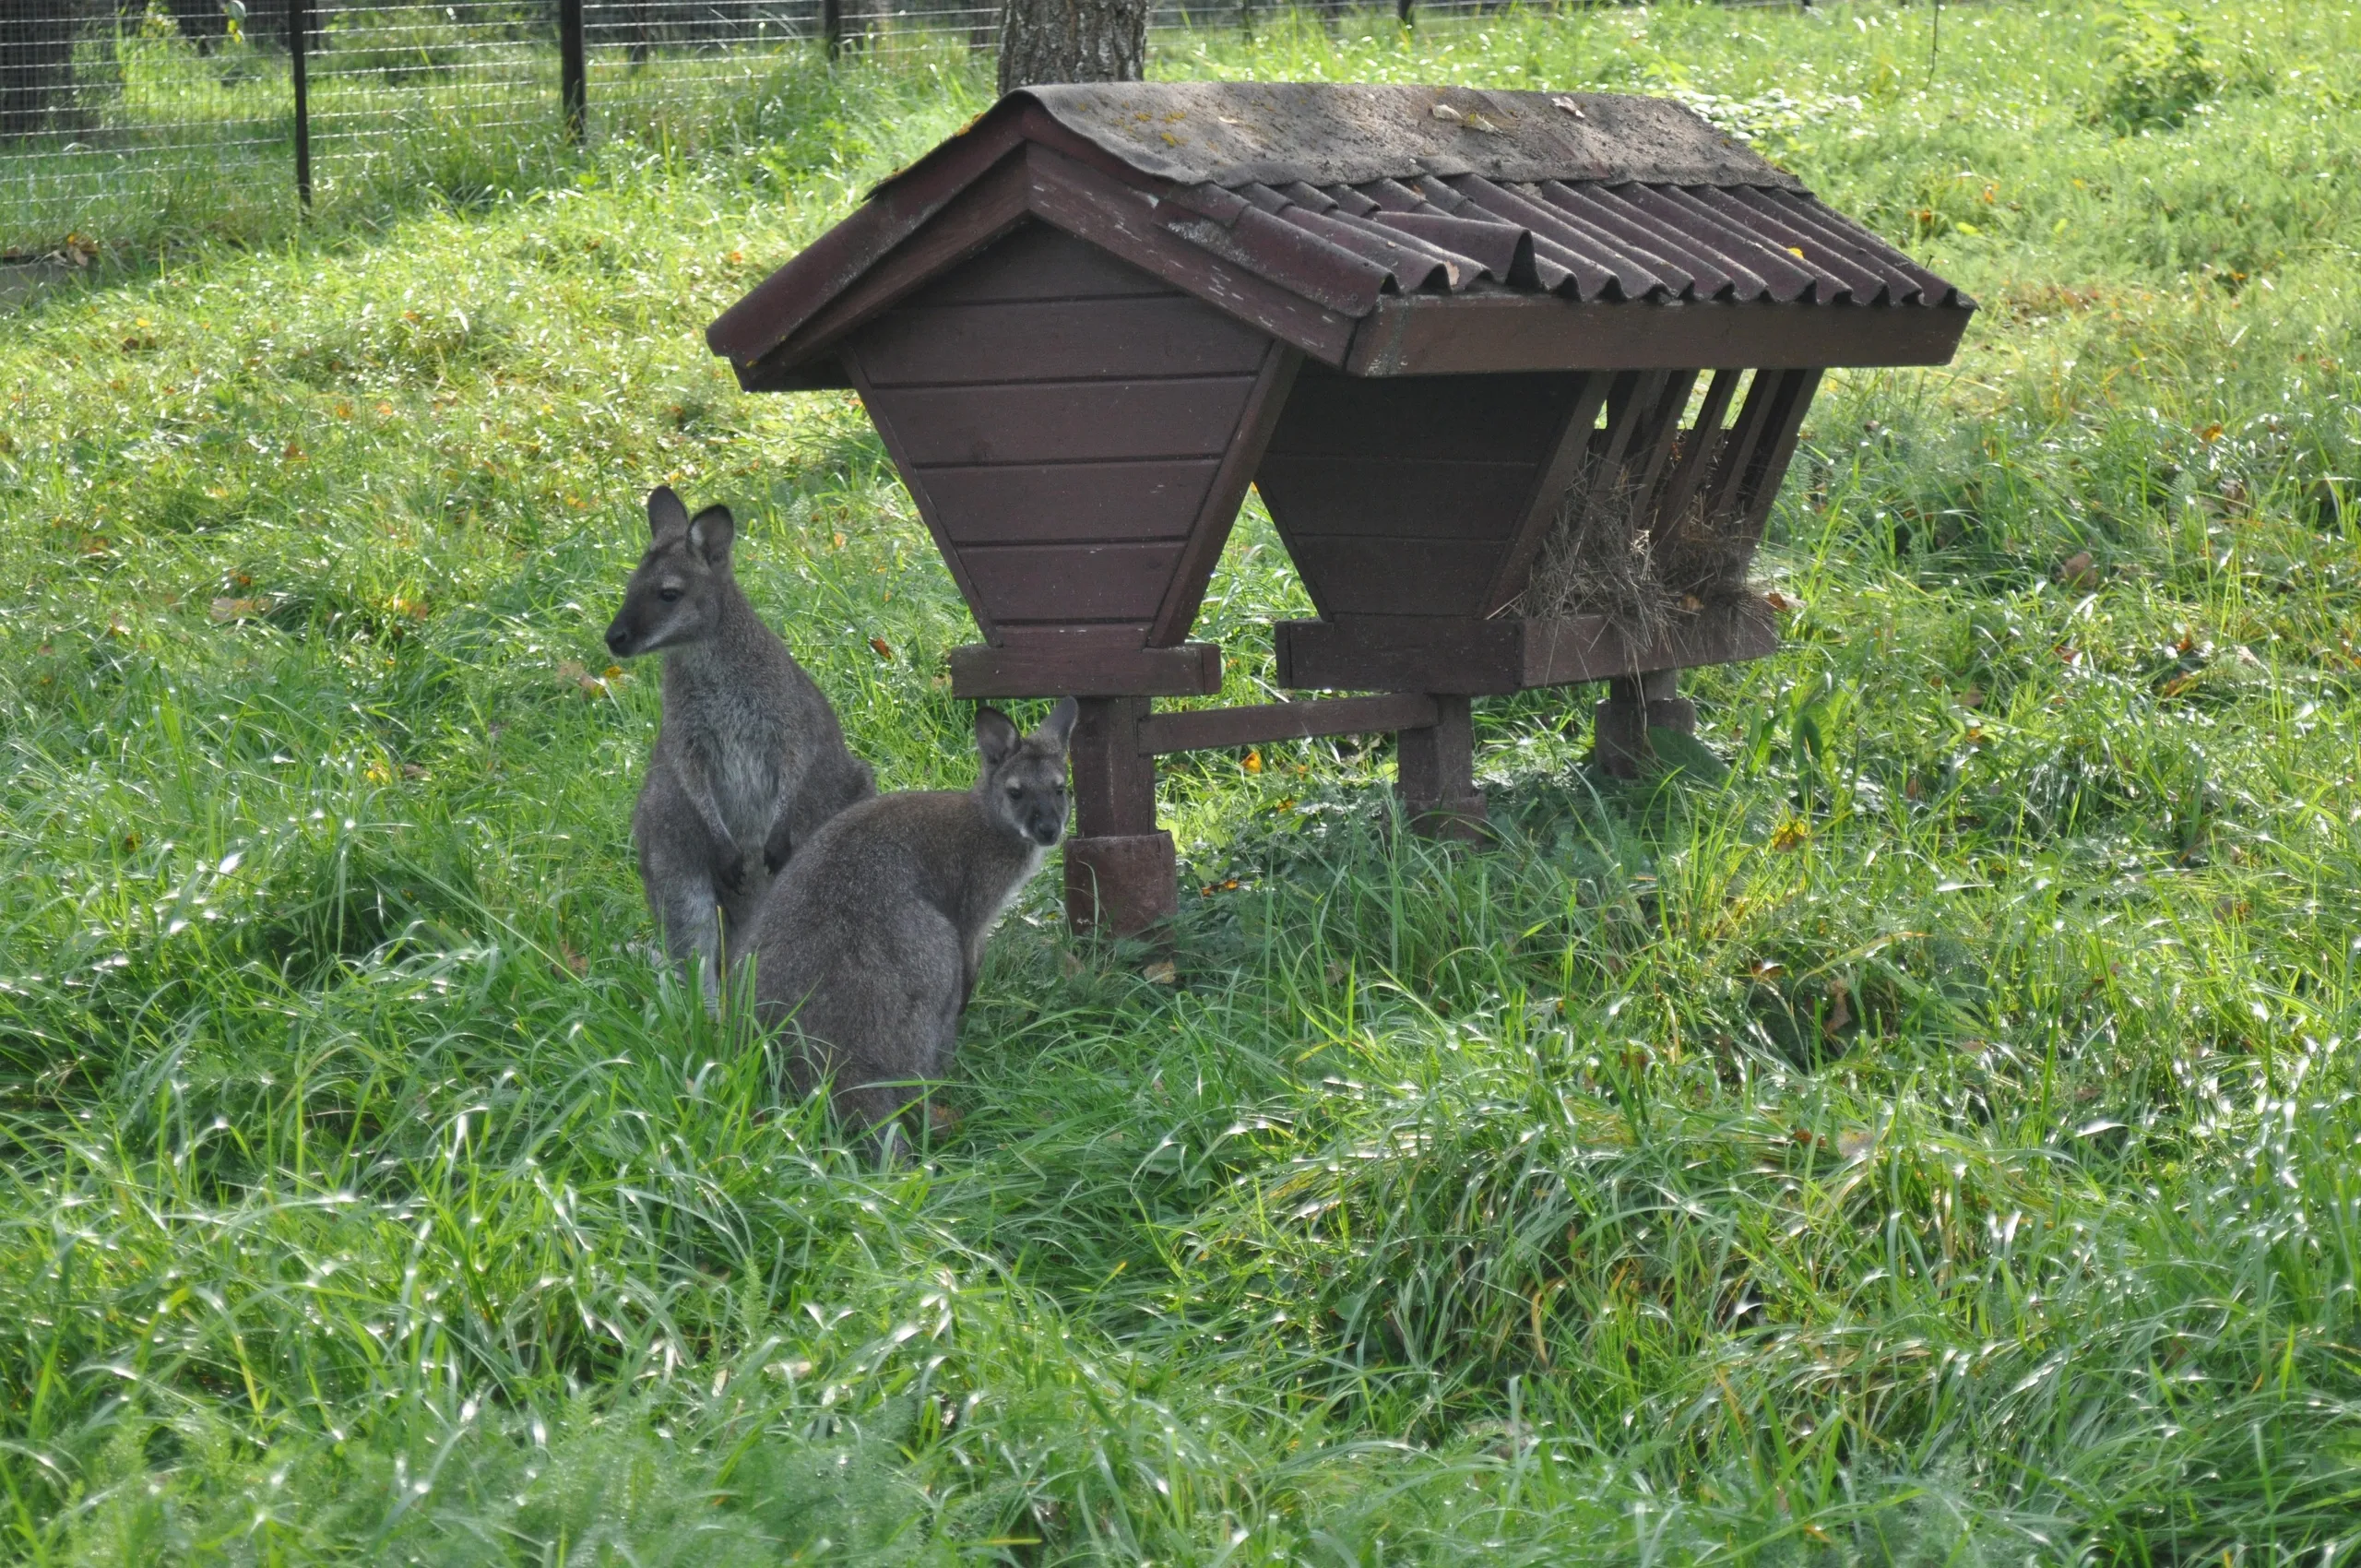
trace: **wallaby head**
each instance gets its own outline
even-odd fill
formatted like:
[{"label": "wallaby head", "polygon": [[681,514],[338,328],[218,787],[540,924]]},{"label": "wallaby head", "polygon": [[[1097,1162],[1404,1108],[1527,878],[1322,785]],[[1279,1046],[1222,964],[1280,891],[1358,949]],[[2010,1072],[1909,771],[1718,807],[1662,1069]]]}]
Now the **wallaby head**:
[{"label": "wallaby head", "polygon": [[711,506],[691,517],[680,497],[669,487],[658,486],[647,502],[652,540],[627,586],[623,604],[606,633],[606,644],[617,658],[629,658],[711,637],[718,630],[725,597],[734,586],[730,559],[735,523],[727,506]]},{"label": "wallaby head", "polygon": [[1068,745],[1078,710],[1074,698],[1063,699],[1031,734],[1023,736],[1004,715],[988,707],[978,713],[976,734],[982,766],[976,791],[987,819],[1043,849],[1056,845],[1062,836],[1068,814]]}]

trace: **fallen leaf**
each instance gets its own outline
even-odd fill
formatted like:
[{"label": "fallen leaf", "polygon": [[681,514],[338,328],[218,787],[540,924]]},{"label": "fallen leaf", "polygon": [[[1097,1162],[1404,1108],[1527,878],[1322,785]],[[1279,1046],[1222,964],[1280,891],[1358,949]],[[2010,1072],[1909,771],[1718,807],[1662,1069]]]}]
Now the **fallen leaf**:
[{"label": "fallen leaf", "polygon": [[1830,983],[1832,1004],[1822,1022],[1823,1033],[1832,1038],[1844,1029],[1850,1027],[1855,1020],[1849,1005],[1850,994],[1848,985],[1839,979]]},{"label": "fallen leaf", "polygon": [[1250,749],[1242,761],[1243,770],[1251,774],[1259,774],[1263,769],[1263,764],[1258,749]]},{"label": "fallen leaf", "polygon": [[1160,959],[1150,963],[1141,971],[1143,978],[1151,983],[1169,985],[1177,985],[1177,970],[1174,963],[1168,959]]},{"label": "fallen leaf", "polygon": [[2200,442],[2209,445],[2218,440],[2224,433],[2225,427],[2220,422],[2210,423],[2198,432]]},{"label": "fallen leaf", "polygon": [[1770,845],[1774,851],[1793,850],[1809,839],[1809,830],[1808,826],[1797,820],[1790,819],[1780,824],[1772,836]]},{"label": "fallen leaf", "polygon": [[226,623],[263,615],[272,607],[268,596],[249,598],[217,598],[211,600],[208,610],[209,618],[217,623]]},{"label": "fallen leaf", "polygon": [[890,661],[895,658],[894,651],[888,643],[881,637],[872,636],[868,640],[870,647],[882,659]]},{"label": "fallen leaf", "polygon": [[962,1122],[962,1114],[952,1107],[937,1102],[930,1102],[928,1106],[928,1117],[931,1129],[937,1134],[944,1134],[955,1130]]},{"label": "fallen leaf", "polygon": [[847,545],[847,536],[841,531],[833,532],[831,537],[832,548],[841,550]]}]

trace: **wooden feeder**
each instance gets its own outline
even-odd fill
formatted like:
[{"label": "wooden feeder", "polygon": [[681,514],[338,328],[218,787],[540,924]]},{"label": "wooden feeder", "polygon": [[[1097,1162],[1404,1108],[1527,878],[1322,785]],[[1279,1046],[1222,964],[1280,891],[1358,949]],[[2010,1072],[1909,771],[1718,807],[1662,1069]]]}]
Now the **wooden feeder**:
[{"label": "wooden feeder", "polygon": [[[1065,857],[1070,917],[1129,935],[1175,911],[1175,851],[1155,823],[1155,754],[1321,734],[1396,731],[1405,807],[1427,831],[1470,832],[1485,810],[1473,780],[1471,696],[1604,680],[1596,754],[1615,772],[1638,766],[1649,727],[1692,728],[1674,671],[1771,652],[1772,617],[1745,586],[1746,568],[1820,378],[1827,368],[1946,362],[1974,303],[1678,104],[1646,98],[1354,85],[1137,83],[1023,89],[902,172],[714,322],[707,338],[750,391],[857,388],[983,635],[950,656],[955,694],[974,697],[1077,695],[1077,830]],[[1383,695],[1157,714],[1150,699],[1217,693],[1221,650],[1187,637],[1248,484],[1257,485],[1320,615],[1273,628],[1281,684]]]}]

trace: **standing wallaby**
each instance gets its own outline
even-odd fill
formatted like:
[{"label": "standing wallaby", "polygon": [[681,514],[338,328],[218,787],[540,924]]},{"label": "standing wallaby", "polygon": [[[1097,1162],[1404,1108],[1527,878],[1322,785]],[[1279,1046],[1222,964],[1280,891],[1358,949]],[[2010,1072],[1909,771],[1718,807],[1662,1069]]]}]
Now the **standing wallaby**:
[{"label": "standing wallaby", "polygon": [[1068,697],[1027,737],[994,708],[980,709],[975,730],[981,768],[972,791],[888,794],[848,809],[802,849],[771,887],[754,939],[756,1016],[767,1025],[790,1020],[803,1045],[789,1071],[801,1091],[830,1076],[839,1119],[890,1140],[886,1125],[919,1092],[913,1081],[939,1077],[955,1047],[957,1020],[971,994],[988,935],[1003,909],[1062,836],[1067,814],[1067,748],[1077,708]]},{"label": "standing wallaby", "polygon": [[731,573],[734,520],[726,506],[708,507],[692,518],[674,491],[658,486],[647,501],[652,540],[626,588],[623,604],[605,636],[618,659],[663,650],[662,719],[632,823],[644,886],[674,960],[701,959],[706,1004],[717,1006],[726,949],[742,949],[773,875],[829,818],[875,791],[870,768],[847,750],[836,717],[822,692],[751,606]]}]

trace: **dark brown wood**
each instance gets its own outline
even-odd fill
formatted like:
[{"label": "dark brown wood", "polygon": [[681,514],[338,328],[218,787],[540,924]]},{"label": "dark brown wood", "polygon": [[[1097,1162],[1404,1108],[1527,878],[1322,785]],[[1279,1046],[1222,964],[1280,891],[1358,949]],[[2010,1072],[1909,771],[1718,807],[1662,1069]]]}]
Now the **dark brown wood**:
[{"label": "dark brown wood", "polygon": [[905,457],[913,467],[1220,456],[1255,383],[1251,374],[1170,380],[1084,381],[895,389],[863,386],[864,402],[888,408],[901,437]]},{"label": "dark brown wood", "polygon": [[1552,445],[1550,455],[1536,475],[1525,505],[1525,512],[1481,603],[1482,613],[1493,613],[1524,591],[1534,563],[1560,513],[1566,491],[1578,480],[1588,454],[1591,436],[1612,380],[1606,374],[1593,373],[1583,376],[1581,391],[1569,408]]},{"label": "dark brown wood", "polygon": [[1486,801],[1474,783],[1471,704],[1467,696],[1438,695],[1433,699],[1437,714],[1432,725],[1402,731],[1397,738],[1397,792],[1413,830],[1429,837],[1475,839],[1484,833]]},{"label": "dark brown wood", "polygon": [[1577,683],[1634,671],[1668,671],[1758,659],[1776,651],[1774,618],[1760,602],[1739,607],[1712,609],[1678,618],[1672,626],[1651,643],[1638,643],[1627,638],[1600,617],[1524,621],[1523,686],[1529,688]]},{"label": "dark brown wood", "polygon": [[[984,636],[993,638],[996,634],[985,598],[969,574],[945,520],[919,470],[909,460],[903,433],[894,410],[866,382],[857,354],[845,356],[843,360],[865,409],[949,572]],[[988,695],[1032,695],[1021,693],[996,693]]]},{"label": "dark brown wood", "polygon": [[1185,540],[1220,469],[1219,458],[1203,458],[1013,466],[939,467],[926,469],[923,482],[943,517],[947,536],[957,545],[1131,540],[1136,541]]},{"label": "dark brown wood", "polygon": [[1145,379],[1209,374],[1253,374],[1261,368],[1270,339],[1190,296],[1167,293],[1127,297],[945,305],[920,301],[891,311],[864,335],[860,354],[872,382],[880,386],[987,383],[1003,379],[1008,363],[1023,362],[1033,379]]},{"label": "dark brown wood", "polygon": [[1173,234],[1155,220],[1151,205],[1137,189],[1074,160],[1037,145],[1028,149],[1027,167],[1032,182],[1028,199],[1032,210],[1061,228],[1120,254],[1157,276],[1294,346],[1326,364],[1341,364],[1353,337],[1355,318],[1314,303],[1217,257]]},{"label": "dark brown wood", "polygon": [[1642,368],[1788,368],[1944,363],[1950,360],[1972,312],[1964,308],[1838,304],[1573,303],[1550,295],[1410,295],[1383,300],[1362,320],[1341,363],[1350,374],[1370,376]]},{"label": "dark brown wood", "polygon": [[1037,220],[1025,223],[989,252],[934,282],[914,303],[931,306],[1169,295],[1179,292],[1172,285],[1094,245],[1077,244],[1064,232]]},{"label": "dark brown wood", "polygon": [[1075,836],[1066,842],[1065,864],[1069,922],[1077,930],[1097,929],[1120,937],[1139,933],[1177,912],[1176,869],[1172,840],[1156,827],[1156,771],[1153,757],[1143,749],[1140,728],[1148,712],[1147,699],[1139,696],[1084,697],[1070,743],[1075,809]]},{"label": "dark brown wood", "polygon": [[750,392],[789,386],[792,365],[839,344],[847,336],[958,263],[986,248],[1026,219],[1028,186],[1024,159],[1013,155],[959,192],[916,235],[876,264],[756,360],[741,359],[734,345],[758,340],[756,309],[725,339],[718,336],[740,312],[755,306],[764,290],[785,274],[777,275],[708,328],[708,339],[719,350],[727,343],[742,386]]},{"label": "dark brown wood", "polygon": [[1288,689],[1382,690],[1448,690],[1466,694],[1504,694],[1521,689],[1524,666],[1523,623],[1511,619],[1386,617],[1351,621],[1280,621],[1273,626],[1277,684]]},{"label": "dark brown wood", "polygon": [[1140,727],[1148,713],[1148,699],[1139,696],[1091,696],[1081,699],[1069,749],[1073,773],[1076,831],[1082,837],[1128,836],[1156,832],[1155,807],[1156,770],[1152,754],[1143,749]]},{"label": "dark brown wood", "polygon": [[[1308,536],[1283,529],[1287,547],[1309,592],[1325,617],[1395,614],[1425,614],[1439,617],[1472,617],[1478,613],[1507,542],[1503,536],[1488,540]],[[1275,517],[1280,509],[1267,490],[1264,496]]]},{"label": "dark brown wood", "polygon": [[1770,427],[1771,417],[1779,399],[1780,374],[1771,370],[1755,371],[1738,412],[1721,443],[1711,475],[1705,486],[1701,505],[1707,518],[1730,516],[1757,451]]},{"label": "dark brown wood", "polygon": [[1279,622],[1273,631],[1280,685],[1293,689],[1455,691],[1484,695],[1593,681],[1649,670],[1687,668],[1763,657],[1776,649],[1770,611],[1760,605],[1687,615],[1652,645],[1634,646],[1602,617],[1489,620],[1390,617],[1342,622]]},{"label": "dark brown wood", "polygon": [[1596,706],[1592,762],[1613,778],[1640,778],[1655,756],[1648,731],[1658,729],[1693,734],[1695,723],[1694,705],[1678,695],[1676,671],[1659,670],[1609,680],[1608,698]]},{"label": "dark brown wood", "polygon": [[1122,622],[1137,627],[1133,639],[1142,638],[1165,593],[1183,547],[1180,542],[967,546],[957,552],[967,575],[1003,636],[1018,624],[1072,624],[1094,622]]},{"label": "dark brown wood", "polygon": [[1423,729],[1437,722],[1436,699],[1421,694],[1398,693],[1374,696],[1269,704],[1151,715],[1140,721],[1140,745],[1152,754],[1239,746],[1275,741]]},{"label": "dark brown wood", "polygon": [[1195,620],[1207,586],[1304,359],[1299,350],[1275,339],[1265,339],[1263,361],[1216,474],[1189,529],[1187,543],[1172,573],[1145,638],[1149,646],[1170,646],[1184,639]]},{"label": "dark brown wood", "polygon": [[1216,695],[1222,684],[1221,651],[1217,645],[1194,643],[1173,647],[1141,647],[1136,629],[1129,634],[1130,644],[1080,636],[1011,641],[1005,646],[972,645],[952,648],[947,658],[955,698],[1124,695],[1180,696]]},{"label": "dark brown wood", "polygon": [[1063,881],[1069,926],[1078,933],[1092,933],[1119,940],[1158,935],[1178,915],[1177,855],[1171,835],[1158,831],[1146,834],[1070,837],[1063,845]]},{"label": "dark brown wood", "polygon": [[1536,483],[1556,457],[1568,422],[1584,401],[1591,377],[1560,375],[1356,380],[1309,367],[1299,378],[1257,474],[1258,488],[1322,616],[1388,613],[1472,616],[1492,607],[1484,600],[1535,502]]},{"label": "dark brown wood", "polygon": [[1683,439],[1679,458],[1667,478],[1649,523],[1652,528],[1669,523],[1683,515],[1718,449],[1723,422],[1743,372],[1726,369],[1714,372],[1695,420]]},{"label": "dark brown wood", "polygon": [[1785,372],[1778,401],[1769,416],[1770,430],[1738,498],[1739,530],[1750,540],[1759,540],[1777,491],[1791,460],[1803,421],[1822,377],[1821,370],[1808,369]]},{"label": "dark brown wood", "polygon": [[1413,537],[1506,540],[1513,536],[1535,485],[1535,463],[1435,457],[1415,453],[1388,454],[1375,446],[1359,457],[1266,453],[1256,482],[1275,517],[1283,511],[1297,530],[1366,538]]}]

